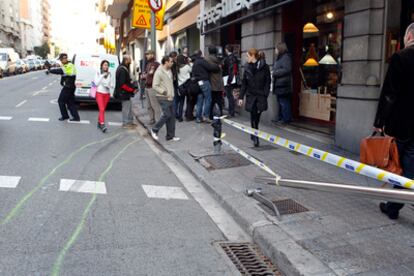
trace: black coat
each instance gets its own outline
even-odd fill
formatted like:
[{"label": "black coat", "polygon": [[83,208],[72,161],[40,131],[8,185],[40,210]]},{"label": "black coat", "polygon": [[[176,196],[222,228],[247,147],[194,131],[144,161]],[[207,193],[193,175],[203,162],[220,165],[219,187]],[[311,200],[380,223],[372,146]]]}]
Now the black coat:
[{"label": "black coat", "polygon": [[286,95],[292,93],[292,61],[290,56],[288,53],[284,53],[277,58],[274,63],[273,68],[273,73],[272,71],[274,81],[273,86],[273,93],[277,95]]},{"label": "black coat", "polygon": [[131,81],[129,71],[127,67],[121,64],[117,69],[116,74],[116,82],[114,94],[114,97],[122,101],[130,100],[130,98],[134,96],[134,93],[135,89]]},{"label": "black coat", "polygon": [[251,64],[245,64],[240,95],[240,99],[243,99],[246,95],[246,102],[245,107],[246,111],[251,112],[254,104],[258,105],[257,106],[257,110],[260,112],[266,111],[268,107],[267,98],[270,92],[271,78],[269,66],[264,62],[260,61],[253,66],[259,66],[254,69]]},{"label": "black coat", "polygon": [[208,63],[204,58],[200,57],[201,58],[197,58],[193,64],[192,71],[192,76],[198,81],[202,80],[205,81],[209,81],[210,79],[210,73],[215,73],[220,72],[220,69],[218,65]]},{"label": "black coat", "polygon": [[382,89],[375,121],[374,126],[378,128],[385,127],[385,133],[398,139],[414,139],[414,116],[413,112],[414,100],[414,84],[413,80],[414,72],[414,46],[411,46],[393,55],[392,57]]},{"label": "black coat", "polygon": [[228,78],[227,83],[223,84],[226,86],[230,86],[232,83],[234,78],[236,78],[236,83],[237,81],[239,70],[239,62],[236,56],[232,53],[226,57],[224,61],[223,72],[223,76],[228,76]]}]

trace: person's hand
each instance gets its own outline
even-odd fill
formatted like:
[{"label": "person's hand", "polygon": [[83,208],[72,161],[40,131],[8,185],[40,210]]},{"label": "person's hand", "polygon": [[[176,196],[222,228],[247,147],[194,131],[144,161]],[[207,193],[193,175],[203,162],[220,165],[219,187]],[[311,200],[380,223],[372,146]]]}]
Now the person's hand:
[{"label": "person's hand", "polygon": [[381,134],[384,133],[384,128],[380,128],[374,127],[374,131]]},{"label": "person's hand", "polygon": [[241,106],[243,105],[243,100],[241,99],[238,100],[238,105]]}]

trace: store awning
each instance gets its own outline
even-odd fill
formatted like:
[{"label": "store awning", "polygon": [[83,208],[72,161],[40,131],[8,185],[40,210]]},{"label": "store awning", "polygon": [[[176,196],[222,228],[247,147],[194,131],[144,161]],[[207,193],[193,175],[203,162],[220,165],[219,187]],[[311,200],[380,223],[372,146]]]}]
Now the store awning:
[{"label": "store awning", "polygon": [[119,19],[121,18],[123,13],[127,10],[130,0],[114,0],[112,4],[107,6],[107,14],[114,19]]},{"label": "store awning", "polygon": [[244,21],[247,19],[257,16],[274,9],[282,7],[295,1],[296,0],[285,0],[262,9],[258,11],[253,12],[244,16],[238,18],[234,20],[218,26],[212,28],[200,34],[205,35],[216,31],[233,24]]}]

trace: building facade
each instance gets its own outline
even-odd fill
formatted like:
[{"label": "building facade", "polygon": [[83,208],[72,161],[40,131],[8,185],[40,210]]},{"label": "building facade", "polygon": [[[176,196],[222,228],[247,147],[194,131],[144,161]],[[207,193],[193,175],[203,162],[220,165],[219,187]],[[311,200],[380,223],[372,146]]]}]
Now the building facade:
[{"label": "building facade", "polygon": [[[353,152],[358,152],[360,140],[371,133],[381,86],[387,68],[390,55],[401,47],[402,37],[408,24],[414,21],[414,3],[409,0],[290,0],[281,1],[261,0],[240,1],[220,0],[206,0],[204,10],[198,17],[197,23],[206,45],[212,44],[224,47],[227,43],[234,45],[243,60],[244,53],[251,47],[264,51],[268,64],[272,66],[275,56],[275,45],[279,42],[286,42],[293,60],[293,89],[292,105],[296,126],[313,129],[331,135],[336,145]],[[269,122],[277,117],[278,111],[276,97],[269,96],[269,109],[263,118]]]},{"label": "building facade", "polygon": [[19,23],[20,19],[19,0],[2,0],[0,3],[0,47],[9,47],[14,48],[17,52],[21,53],[21,36]]}]

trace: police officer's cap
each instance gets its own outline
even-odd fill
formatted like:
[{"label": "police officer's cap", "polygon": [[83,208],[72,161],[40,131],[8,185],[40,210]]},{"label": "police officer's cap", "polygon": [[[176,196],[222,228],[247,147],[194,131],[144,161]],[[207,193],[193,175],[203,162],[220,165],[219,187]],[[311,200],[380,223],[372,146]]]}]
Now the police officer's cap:
[{"label": "police officer's cap", "polygon": [[59,60],[61,60],[68,57],[69,56],[65,53],[61,53],[59,56]]}]

